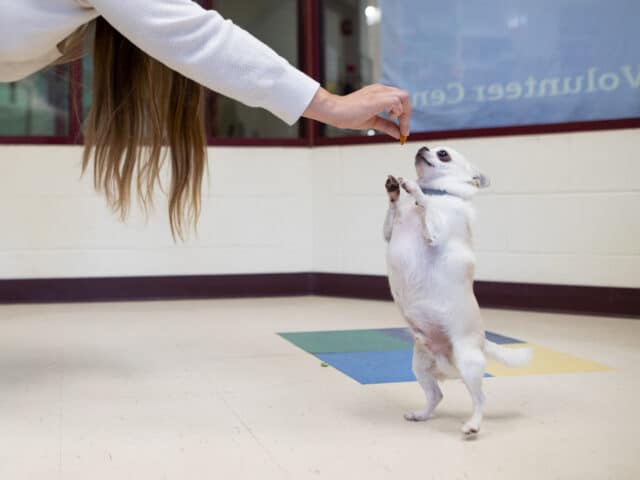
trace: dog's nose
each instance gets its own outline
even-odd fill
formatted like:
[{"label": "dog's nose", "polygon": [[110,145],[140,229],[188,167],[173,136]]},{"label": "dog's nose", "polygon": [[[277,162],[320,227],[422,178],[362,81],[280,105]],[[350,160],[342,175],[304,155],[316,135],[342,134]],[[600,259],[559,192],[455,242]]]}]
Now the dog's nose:
[{"label": "dog's nose", "polygon": [[415,158],[415,162],[416,166],[421,162],[425,162],[428,166],[433,167],[433,163],[432,165],[427,158],[427,157],[426,153],[430,151],[428,147],[424,146],[420,148],[416,154]]}]

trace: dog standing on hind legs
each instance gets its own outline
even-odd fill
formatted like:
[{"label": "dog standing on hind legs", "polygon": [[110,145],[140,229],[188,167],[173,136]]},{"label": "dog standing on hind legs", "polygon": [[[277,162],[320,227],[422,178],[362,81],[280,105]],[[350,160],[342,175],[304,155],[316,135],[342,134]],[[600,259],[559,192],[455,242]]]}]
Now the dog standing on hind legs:
[{"label": "dog standing on hind legs", "polygon": [[[383,229],[384,238],[388,243],[387,258],[388,274],[391,293],[414,337],[413,371],[426,396],[426,406],[421,410],[405,414],[406,419],[412,421],[427,421],[443,397],[437,381],[449,378],[461,378],[470,393],[473,405],[472,415],[462,428],[464,434],[476,434],[479,430],[483,414],[484,398],[482,383],[487,355],[510,367],[524,366],[530,361],[531,351],[527,348],[509,349],[486,340],[478,304],[473,291],[475,257],[472,246],[472,232],[475,213],[471,201],[477,190],[489,185],[489,180],[452,148],[442,147],[432,150],[422,146],[415,156],[417,181],[389,176],[385,185],[389,198],[389,205]],[[401,197],[401,188],[408,194]]]}]

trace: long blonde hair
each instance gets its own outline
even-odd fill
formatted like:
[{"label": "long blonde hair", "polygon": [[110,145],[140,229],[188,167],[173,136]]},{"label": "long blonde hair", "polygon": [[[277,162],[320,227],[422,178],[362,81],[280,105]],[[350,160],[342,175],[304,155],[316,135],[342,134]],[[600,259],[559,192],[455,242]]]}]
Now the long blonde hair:
[{"label": "long blonde hair", "polygon": [[82,167],[83,174],[92,162],[95,189],[104,192],[109,206],[124,220],[128,215],[134,183],[138,200],[146,211],[152,206],[154,188],[160,177],[167,145],[171,162],[168,210],[172,236],[183,239],[186,229],[196,226],[200,211],[201,187],[207,163],[204,121],[204,88],[197,83],[170,69],[135,46],[102,18],[98,17],[92,24],[80,28],[60,45],[63,56],[57,63],[73,60],[82,56],[87,36],[93,36],[93,101],[84,129],[85,144]]}]

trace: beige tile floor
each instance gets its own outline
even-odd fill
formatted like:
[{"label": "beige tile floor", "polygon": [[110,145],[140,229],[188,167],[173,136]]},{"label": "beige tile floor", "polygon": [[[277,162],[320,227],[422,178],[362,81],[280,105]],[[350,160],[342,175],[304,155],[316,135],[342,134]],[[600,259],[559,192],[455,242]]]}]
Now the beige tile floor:
[{"label": "beige tile floor", "polygon": [[312,297],[293,298],[98,304],[0,306],[0,480],[37,479],[343,479],[634,479],[640,477],[639,421],[637,416],[640,388],[640,324],[637,320],[492,310],[483,311],[488,329],[608,365],[610,372],[491,378],[484,381],[488,401],[483,429],[476,440],[464,440],[458,430],[469,412],[469,398],[462,384],[454,380],[443,385],[444,398],[435,418],[425,423],[405,423],[401,413],[421,405],[422,395],[416,382],[363,386],[278,337],[275,332],[403,326],[392,303]]}]

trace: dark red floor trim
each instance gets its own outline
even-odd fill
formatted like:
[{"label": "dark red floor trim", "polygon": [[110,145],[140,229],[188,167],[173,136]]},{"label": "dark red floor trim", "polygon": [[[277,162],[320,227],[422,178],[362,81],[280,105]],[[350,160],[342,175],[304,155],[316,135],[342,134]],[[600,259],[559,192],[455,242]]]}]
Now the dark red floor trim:
[{"label": "dark red floor trim", "polygon": [[[307,295],[320,295],[362,299],[391,300],[387,279],[383,276],[328,273],[303,272],[299,273],[184,276],[51,279],[16,279],[0,280],[0,304],[27,303],[164,300]],[[474,285],[479,304],[484,307],[615,316],[640,317],[640,289],[629,288],[554,285],[479,281]]]},{"label": "dark red floor trim", "polygon": [[[477,299],[482,307],[575,313],[599,315],[640,317],[640,289],[628,288],[560,285],[478,281],[473,285]],[[315,292],[320,295],[368,299],[391,300],[387,279],[383,276],[316,273],[314,277]]]},{"label": "dark red floor trim", "polygon": [[308,295],[311,288],[311,273],[283,273],[281,274],[259,274],[180,276],[116,277],[92,278],[25,279],[7,280],[0,280],[0,303],[40,303],[147,300],[161,300],[275,296]]},{"label": "dark red floor trim", "polygon": [[640,317],[640,289],[611,287],[581,286],[495,282],[476,282],[475,287],[476,296],[483,307],[509,308],[558,312],[593,314],[599,315]]},{"label": "dark red floor trim", "polygon": [[314,273],[314,293],[318,295],[381,300],[392,300],[389,287],[387,276],[346,274],[328,273]]}]

